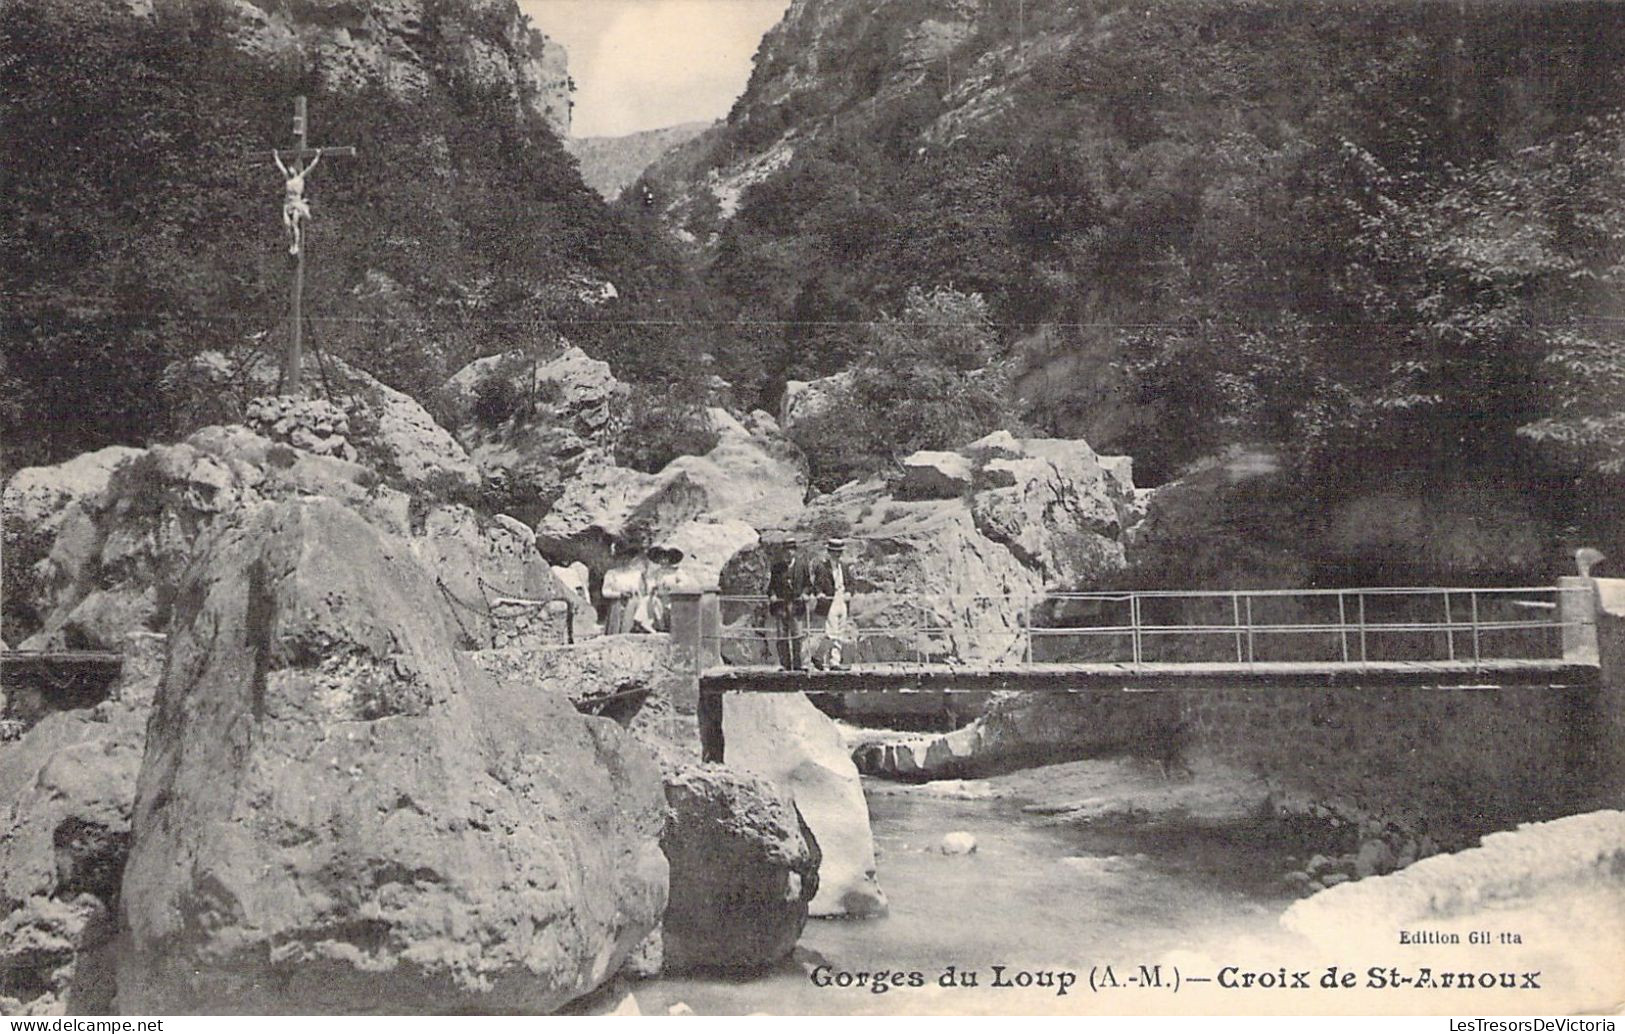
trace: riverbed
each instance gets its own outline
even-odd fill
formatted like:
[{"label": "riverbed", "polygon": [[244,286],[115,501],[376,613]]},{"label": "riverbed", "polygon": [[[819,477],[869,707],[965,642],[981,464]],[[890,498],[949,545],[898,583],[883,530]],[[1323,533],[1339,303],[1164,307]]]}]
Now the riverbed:
[{"label": "riverbed", "polygon": [[[953,797],[929,786],[910,788],[868,780],[866,788],[877,851],[879,879],[890,900],[890,915],[874,920],[809,920],[796,956],[774,972],[751,980],[663,979],[636,985],[635,995],[644,1014],[663,1014],[679,1002],[700,1014],[1098,1013],[1129,1010],[1181,1011],[1174,984],[1182,978],[1181,959],[1196,962],[1241,944],[1271,944],[1282,938],[1277,918],[1294,898],[1282,883],[1283,851],[1244,827],[1094,826],[1058,821],[1022,810],[1031,798],[1008,795]],[[938,849],[945,833],[967,831],[978,845],[970,855],[945,855]],[[1087,986],[1092,968],[1099,984],[1108,965],[1120,987],[1092,993]],[[966,970],[975,974],[976,986],[964,986]],[[1142,986],[1160,973],[1162,988]],[[877,993],[877,973],[888,975]],[[1063,988],[1067,972],[1076,983]]]}]

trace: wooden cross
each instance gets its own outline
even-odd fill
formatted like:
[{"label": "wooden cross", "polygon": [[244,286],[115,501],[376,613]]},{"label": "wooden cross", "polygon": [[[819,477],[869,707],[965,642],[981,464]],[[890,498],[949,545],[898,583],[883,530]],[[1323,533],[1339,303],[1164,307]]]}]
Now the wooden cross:
[{"label": "wooden cross", "polygon": [[[302,302],[305,256],[302,221],[308,216],[308,209],[290,214],[285,207],[285,218],[290,219],[290,230],[296,231],[294,250],[296,262],[290,309],[290,331],[288,348],[283,365],[280,391],[285,394],[299,394],[302,354]],[[355,156],[354,147],[335,147],[313,148],[308,145],[307,98],[301,94],[295,98],[293,119],[294,147],[286,150],[251,152],[245,156],[251,161],[260,162],[269,161],[282,164],[295,176],[299,177],[301,205],[303,176],[319,158]]]}]

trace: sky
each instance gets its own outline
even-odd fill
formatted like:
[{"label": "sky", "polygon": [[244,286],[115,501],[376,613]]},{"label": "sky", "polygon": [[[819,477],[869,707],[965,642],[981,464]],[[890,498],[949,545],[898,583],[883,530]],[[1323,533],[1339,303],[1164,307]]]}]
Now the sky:
[{"label": "sky", "polygon": [[562,43],[569,51],[570,72],[577,85],[572,131],[575,136],[615,135],[724,116],[749,79],[752,58],[763,34],[780,18],[791,0],[518,0],[538,29]]}]

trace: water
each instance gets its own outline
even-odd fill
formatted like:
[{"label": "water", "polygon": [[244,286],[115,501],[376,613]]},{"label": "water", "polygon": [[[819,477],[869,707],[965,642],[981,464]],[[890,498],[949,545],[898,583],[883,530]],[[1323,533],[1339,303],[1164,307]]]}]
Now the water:
[{"label": "water", "polygon": [[[1079,990],[1057,997],[1054,989],[993,988],[993,965],[1006,966],[1006,979],[1017,969],[1078,972],[1086,982],[1090,966],[1112,964],[1121,979],[1146,966],[1248,937],[1265,940],[1276,936],[1278,914],[1291,902],[1280,885],[1281,850],[1260,846],[1244,832],[1101,832],[1054,824],[1020,811],[1020,801],[948,799],[870,782],[869,801],[881,882],[892,904],[888,918],[866,921],[810,920],[795,958],[774,972],[752,980],[663,979],[635,986],[636,997],[644,1014],[660,1014],[681,1001],[700,1014],[912,1014],[942,1012],[1100,1012],[1112,1009],[1111,1000]],[[822,960],[836,972],[920,971],[927,986],[894,988],[878,994],[866,988],[818,987],[808,974]],[[979,843],[972,856],[945,856],[936,849],[945,833],[969,831]],[[944,989],[937,983],[948,965],[977,971],[979,987]]]}]

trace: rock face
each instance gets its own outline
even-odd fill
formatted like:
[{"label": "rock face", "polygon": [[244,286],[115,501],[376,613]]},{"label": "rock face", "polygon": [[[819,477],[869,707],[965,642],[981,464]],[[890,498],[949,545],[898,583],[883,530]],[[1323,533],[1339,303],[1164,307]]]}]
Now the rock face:
[{"label": "rock face", "polygon": [[584,181],[607,200],[614,201],[624,189],[636,181],[645,169],[672,148],[679,146],[710,128],[715,123],[698,121],[613,137],[576,137],[566,141],[566,147],[578,160]]},{"label": "rock face", "polygon": [[[1074,587],[1124,566],[1123,530],[1135,516],[1135,496],[1126,461],[1101,459],[1082,441],[1046,439],[1019,440],[1001,431],[953,452],[912,456],[896,488],[877,478],[849,484],[811,502],[795,522],[794,534],[816,546],[832,534],[849,538],[853,582],[852,621],[863,634],[844,654],[844,660],[995,660],[1015,656],[1026,648],[1025,629],[1046,591]],[[759,594],[766,583],[766,560],[759,550],[742,551],[724,570],[721,580],[725,594]],[[729,642],[738,659],[766,655],[766,647],[735,639]],[[752,613],[734,622],[741,626],[768,627],[765,613]]]},{"label": "rock face", "polygon": [[470,658],[492,678],[537,692],[557,694],[575,705],[621,701],[621,705],[600,713],[626,721],[636,714],[662,715],[671,712],[675,698],[686,690],[691,678],[677,668],[668,635],[661,634],[602,636],[573,645],[482,650],[471,653]]},{"label": "rock face", "polygon": [[656,475],[611,465],[584,467],[536,527],[539,546],[550,558],[580,560],[600,571],[608,564],[607,543],[615,538],[638,537],[652,544],[675,544],[684,549],[683,573],[697,580],[721,570],[737,551],[754,544],[756,529],[793,521],[802,509],[807,482],[804,467],[794,446],[763,429],[752,431],[721,410],[710,411],[719,440],[705,456],[679,456]]},{"label": "rock face", "polygon": [[547,1012],[603,983],[654,926],[665,907],[667,868],[658,848],[664,805],[653,760],[610,721],[581,717],[560,697],[496,682],[452,649],[453,632],[410,548],[331,500],[310,499],[260,505],[211,531],[180,590],[171,648],[138,781],[131,852],[122,883],[121,913],[130,948],[119,957],[119,1008],[131,1012]]},{"label": "rock face", "polygon": [[407,497],[382,485],[371,469],[333,457],[319,457],[273,443],[238,426],[205,428],[178,444],[151,448],[119,464],[102,491],[68,504],[49,554],[34,565],[22,587],[31,595],[15,607],[38,613],[40,623],[23,646],[116,649],[126,632],[160,629],[168,617],[176,579],[187,563],[195,540],[223,516],[263,499],[318,494],[340,499],[390,531],[405,532],[408,520]]},{"label": "rock face", "polygon": [[954,732],[864,743],[854,751],[854,761],[863,773],[913,781],[993,775],[1021,768],[1111,754],[1128,754],[1172,765],[1179,761],[1180,719],[1176,703],[1165,694],[1141,694],[1128,697],[1115,691],[1077,694],[1001,693],[981,716]]},{"label": "rock face", "polygon": [[810,903],[819,885],[819,848],[803,839],[795,810],[782,799],[773,784],[717,765],[689,767],[668,776],[664,788],[670,814],[660,843],[671,867],[671,894],[663,922],[664,972],[673,974],[696,971],[751,972],[767,969],[789,955],[804,927]]},{"label": "rock face", "polygon": [[837,397],[849,389],[853,376],[850,371],[845,371],[811,381],[787,381],[780,420],[787,431],[797,423],[826,411]]},{"label": "rock face", "polygon": [[91,708],[52,714],[0,751],[0,1014],[110,1012],[113,998],[110,954],[120,882],[129,847],[131,812],[152,698],[163,668],[164,636],[135,634],[125,644],[125,667],[107,700]]},{"label": "rock face", "polygon": [[19,619],[36,625],[44,616],[34,612],[32,587],[36,566],[49,555],[64,524],[79,502],[94,500],[105,491],[113,471],[123,463],[142,454],[142,450],[120,446],[114,446],[83,454],[57,466],[20,469],[7,481],[0,502],[0,524],[6,568],[5,603],[8,629]]},{"label": "rock face", "polygon": [[817,893],[808,906],[811,915],[863,917],[884,914],[888,903],[876,879],[874,847],[866,803],[857,771],[844,747],[837,727],[800,693],[783,694],[737,694],[727,699],[724,709],[725,762],[730,766],[767,779],[793,802],[822,852]]},{"label": "rock face", "polygon": [[326,86],[353,90],[377,85],[398,95],[413,96],[429,88],[440,74],[432,60],[429,20],[436,14],[446,21],[437,28],[457,49],[464,69],[484,86],[505,90],[518,108],[544,118],[561,138],[569,135],[573,90],[563,46],[532,28],[512,0],[472,0],[437,6],[423,0],[322,0],[294,6],[269,0],[236,0],[229,7],[240,47],[256,53],[297,58],[320,71]]}]

